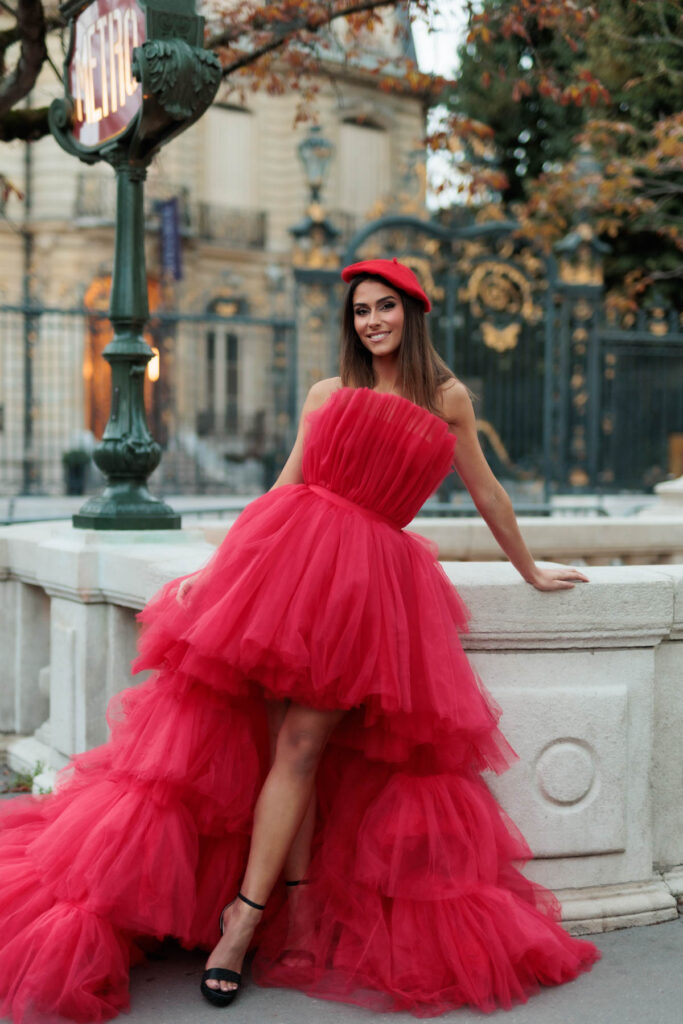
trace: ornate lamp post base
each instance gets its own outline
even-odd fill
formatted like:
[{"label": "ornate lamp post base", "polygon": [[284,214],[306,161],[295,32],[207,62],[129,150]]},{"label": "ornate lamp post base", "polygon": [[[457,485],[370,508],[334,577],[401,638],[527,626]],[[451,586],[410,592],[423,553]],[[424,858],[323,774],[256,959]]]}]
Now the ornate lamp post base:
[{"label": "ornate lamp post base", "polygon": [[164,502],[151,496],[144,482],[125,481],[120,483],[113,483],[106,487],[103,493],[90,498],[73,517],[73,525],[78,528],[104,530],[122,530],[179,529],[181,524],[181,516]]}]

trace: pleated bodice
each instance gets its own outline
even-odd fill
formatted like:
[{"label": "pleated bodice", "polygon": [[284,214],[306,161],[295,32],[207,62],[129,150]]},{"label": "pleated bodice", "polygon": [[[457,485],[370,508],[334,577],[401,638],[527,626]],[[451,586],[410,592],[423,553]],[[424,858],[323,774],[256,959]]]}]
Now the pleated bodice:
[{"label": "pleated bodice", "polygon": [[434,414],[395,394],[377,392],[367,388],[339,388],[310,418],[304,453],[303,471],[306,484],[325,489],[401,527],[412,520],[426,500],[438,486],[451,467],[455,440],[446,423]]}]

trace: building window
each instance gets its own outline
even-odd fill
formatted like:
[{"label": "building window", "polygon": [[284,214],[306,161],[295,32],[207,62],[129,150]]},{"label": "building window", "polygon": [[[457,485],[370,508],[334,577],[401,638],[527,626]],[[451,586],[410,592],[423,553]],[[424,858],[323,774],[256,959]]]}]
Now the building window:
[{"label": "building window", "polygon": [[238,358],[239,352],[237,335],[233,333],[226,333],[225,338],[225,430],[228,434],[238,433],[239,425],[239,369]]},{"label": "building window", "polygon": [[218,105],[212,105],[203,117],[205,136],[203,201],[211,205],[242,209],[255,207],[257,203],[254,151],[254,118],[250,112],[243,109]]},{"label": "building window", "polygon": [[232,435],[238,433],[240,425],[240,411],[239,390],[240,370],[239,359],[240,349],[238,336],[234,333],[220,330],[209,330],[206,335],[205,384],[205,398],[204,407],[198,417],[198,433],[202,436],[215,435]]},{"label": "building window", "polygon": [[343,211],[360,215],[366,214],[377,201],[385,197],[390,189],[390,154],[388,133],[380,127],[367,122],[348,121],[341,124],[338,152],[340,167],[340,207]]},{"label": "building window", "polygon": [[200,417],[199,434],[205,434],[213,433],[216,419],[215,412],[215,359],[216,339],[214,331],[208,331],[206,339],[206,369],[205,382],[206,394],[205,413]]}]

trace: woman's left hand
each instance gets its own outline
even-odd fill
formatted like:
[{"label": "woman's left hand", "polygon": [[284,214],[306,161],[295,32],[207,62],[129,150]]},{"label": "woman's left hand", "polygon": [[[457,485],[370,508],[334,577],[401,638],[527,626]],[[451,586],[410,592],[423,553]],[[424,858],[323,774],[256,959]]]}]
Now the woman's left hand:
[{"label": "woman's left hand", "polygon": [[546,592],[573,588],[576,582],[589,582],[588,577],[577,568],[569,566],[545,568],[536,567],[534,575],[526,580],[539,591]]}]

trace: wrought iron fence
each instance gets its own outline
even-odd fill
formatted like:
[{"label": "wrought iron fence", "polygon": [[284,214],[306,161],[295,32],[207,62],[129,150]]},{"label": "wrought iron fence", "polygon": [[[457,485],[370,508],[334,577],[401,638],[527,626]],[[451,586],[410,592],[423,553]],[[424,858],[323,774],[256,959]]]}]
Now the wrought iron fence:
[{"label": "wrought iron fence", "polygon": [[492,221],[451,227],[393,214],[364,227],[348,242],[344,262],[395,253],[418,273],[433,299],[432,336],[443,357],[474,393],[480,440],[494,469],[520,506],[537,500],[547,507],[553,494],[648,489],[661,480],[683,474],[683,317],[665,306],[617,316],[606,307],[602,276],[603,247],[587,222],[579,222],[558,248],[557,257],[545,255],[510,222]]},{"label": "wrought iron fence", "polygon": [[596,416],[597,452],[595,479],[600,487],[648,488],[667,477],[683,475],[683,319],[674,311],[661,307],[619,318],[602,316],[598,332],[598,353],[592,364],[587,387],[599,411]]},{"label": "wrought iron fence", "polygon": [[[347,261],[394,251],[418,272],[435,302],[430,324],[437,348],[474,393],[480,437],[488,458],[520,507],[548,507],[553,493],[646,490],[669,476],[683,475],[683,323],[680,314],[662,307],[616,317],[606,310],[599,272],[588,235],[576,233],[576,251],[565,248],[559,266],[543,257],[505,222],[453,230],[414,218],[388,217],[357,234],[344,255]],[[304,392],[313,380],[333,373],[337,360],[338,308],[341,297],[338,270],[297,269],[296,319],[242,316],[229,302],[204,315],[154,313],[146,335],[157,356],[148,369],[146,400],[151,431],[164,447],[163,463],[150,482],[157,491],[220,494],[254,493],[270,483],[287,453]],[[101,355],[110,335],[103,312],[27,306],[0,306],[0,494],[63,493],[65,488],[97,487],[102,482],[87,455],[104,428],[109,410],[109,369]]]},{"label": "wrought iron fence", "polygon": [[[270,485],[289,448],[296,425],[295,383],[287,367],[292,366],[293,325],[289,320],[241,316],[156,314],[150,320],[145,335],[155,354],[146,371],[145,401],[150,429],[165,450],[160,467],[150,480],[157,493],[239,494],[256,493]],[[0,310],[0,495],[59,494],[97,489],[103,481],[90,456],[109,416],[110,371],[101,353],[111,336],[109,323],[102,312],[4,306]]]},{"label": "wrought iron fence", "polygon": [[[432,298],[433,309],[429,319],[431,336],[440,354],[472,392],[481,443],[496,475],[501,478],[518,507],[549,507],[544,471],[544,377],[547,313],[550,294],[547,263],[529,242],[512,235],[515,226],[507,222],[491,222],[454,228],[408,216],[390,215],[362,228],[348,243],[343,261],[347,262],[394,253],[417,273]],[[445,484],[441,496],[453,500],[452,490],[463,486],[454,474]]]}]

